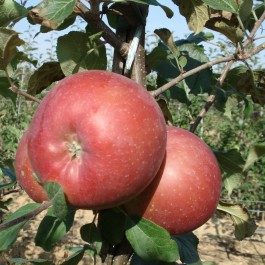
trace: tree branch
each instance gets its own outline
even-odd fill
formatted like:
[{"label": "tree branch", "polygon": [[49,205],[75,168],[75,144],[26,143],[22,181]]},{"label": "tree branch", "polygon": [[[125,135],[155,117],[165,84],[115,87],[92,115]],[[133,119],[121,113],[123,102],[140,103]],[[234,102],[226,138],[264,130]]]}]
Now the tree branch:
[{"label": "tree branch", "polygon": [[23,222],[25,221],[29,221],[31,219],[36,216],[43,211],[49,208],[52,204],[52,200],[48,201],[46,201],[42,203],[39,207],[32,211],[19,217],[8,222],[4,223],[0,225],[0,232],[6,229]]},{"label": "tree branch", "polygon": [[114,48],[119,50],[122,55],[126,57],[126,56],[128,52],[128,45],[126,42],[122,42],[115,34],[101,19],[99,13],[95,13],[88,9],[83,3],[79,2],[78,1],[74,10],[77,14],[81,16],[85,21],[89,23],[93,29],[97,30],[102,32],[102,36],[105,40],[108,43]]},{"label": "tree branch", "polygon": [[249,44],[253,42],[253,39],[256,33],[260,27],[262,23],[265,19],[265,10],[262,15],[255,24],[252,30],[249,35],[248,39],[244,42],[243,47],[246,48]]},{"label": "tree branch", "polygon": [[17,94],[20,95],[24,96],[25,98],[38,103],[40,104],[41,100],[40,100],[33,96],[21,90],[14,84],[9,75],[7,71],[8,70],[5,70],[6,76],[10,85],[10,87],[11,91],[12,91]]},{"label": "tree branch", "polygon": [[198,116],[194,122],[192,123],[191,124],[190,128],[190,132],[194,133],[197,127],[200,123],[203,118],[214,103],[216,98],[216,88],[221,87],[223,87],[222,86],[227,75],[234,62],[233,60],[228,62],[223,72],[217,82],[212,92],[209,96],[203,108],[200,112]]}]

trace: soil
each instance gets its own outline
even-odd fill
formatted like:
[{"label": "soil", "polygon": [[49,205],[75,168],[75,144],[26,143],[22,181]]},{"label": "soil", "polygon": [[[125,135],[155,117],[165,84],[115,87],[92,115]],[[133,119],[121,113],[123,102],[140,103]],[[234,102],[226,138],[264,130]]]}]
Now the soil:
[{"label": "soil", "polygon": [[[233,234],[234,233],[232,221],[227,218],[223,218],[210,220],[198,229],[194,231],[200,241],[199,247],[198,248],[200,256],[203,261],[213,261],[220,265],[260,265],[265,264],[265,221],[256,222],[258,223],[260,233],[255,233],[255,235],[242,241],[236,240]],[[54,249],[50,252],[45,252],[42,248],[38,247],[34,244],[34,239],[38,225],[44,213],[40,214],[35,220],[29,222],[26,228],[21,232],[19,237],[12,249],[4,253],[0,253],[0,265],[13,264],[9,262],[11,258],[25,258],[27,259],[40,258],[52,260],[55,265],[60,264],[72,253],[67,249],[70,247],[82,245],[83,242],[79,235],[79,229],[81,225],[88,223],[93,219],[93,213],[89,211],[78,210],[75,217],[74,225],[68,233]],[[30,202],[32,202],[25,193],[21,194],[11,195],[14,199],[14,203],[11,204],[14,210]],[[79,264],[94,264],[89,256],[85,256]]]}]

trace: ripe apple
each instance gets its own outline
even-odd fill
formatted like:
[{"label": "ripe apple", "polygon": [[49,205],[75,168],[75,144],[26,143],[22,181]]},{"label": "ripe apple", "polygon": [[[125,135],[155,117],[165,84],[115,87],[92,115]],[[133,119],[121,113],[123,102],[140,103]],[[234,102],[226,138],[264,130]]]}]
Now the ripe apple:
[{"label": "ripe apple", "polygon": [[186,130],[173,127],[167,127],[167,140],[166,155],[162,165],[157,175],[150,185],[139,195],[124,206],[129,215],[134,215],[148,219],[165,228],[170,234],[175,235],[186,233],[191,231],[197,228],[203,224],[211,217],[215,210],[219,200],[221,189],[221,173],[216,158],[208,146],[198,137]]},{"label": "ripe apple", "polygon": [[28,132],[26,131],[23,135],[20,141],[16,152],[15,163],[15,167],[17,180],[18,182],[21,186],[32,199],[37,202],[42,202],[49,199],[48,198],[46,191],[38,181],[34,175],[34,172],[32,168],[31,163],[29,160],[28,153]]},{"label": "ripe apple", "polygon": [[50,182],[56,182],[61,185],[69,203],[77,208],[90,209],[100,209],[117,206],[124,203],[142,191],[151,182],[158,171],[163,160],[166,144],[166,127],[163,115],[157,103],[144,88],[128,78],[111,72],[96,70],[91,70],[72,75],[59,82],[46,96],[35,113],[28,131],[28,155],[32,167],[43,184]]}]

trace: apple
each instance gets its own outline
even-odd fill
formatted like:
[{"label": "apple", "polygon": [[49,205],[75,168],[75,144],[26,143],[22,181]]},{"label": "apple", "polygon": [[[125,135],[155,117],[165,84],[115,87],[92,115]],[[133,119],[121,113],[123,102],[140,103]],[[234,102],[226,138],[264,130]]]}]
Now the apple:
[{"label": "apple", "polygon": [[166,145],[166,124],[162,113],[157,103],[147,91],[135,82],[123,76],[111,72],[98,70],[92,70],[75,74],[60,81],[45,97],[36,111],[28,130],[28,154],[30,163],[42,184],[53,182],[59,183],[63,189],[69,204],[77,208],[97,210],[116,206],[125,203],[141,192],[152,181],[159,169],[164,157]]},{"label": "apple", "polygon": [[15,168],[17,180],[18,182],[21,186],[32,199],[36,202],[42,202],[46,200],[48,200],[48,196],[45,190],[42,186],[38,181],[34,172],[32,168],[31,163],[29,160],[28,153],[28,132],[26,131],[23,135],[20,141],[16,152],[15,161]]},{"label": "apple", "polygon": [[221,189],[221,172],[217,160],[207,144],[198,137],[190,132],[186,130],[174,127],[167,127],[167,145],[165,158],[157,175],[153,181],[142,193],[132,200],[125,204],[125,209],[129,215],[143,217],[150,220],[164,228],[172,235],[177,235],[189,232],[197,228],[206,222],[211,217],[215,210],[219,200]]}]

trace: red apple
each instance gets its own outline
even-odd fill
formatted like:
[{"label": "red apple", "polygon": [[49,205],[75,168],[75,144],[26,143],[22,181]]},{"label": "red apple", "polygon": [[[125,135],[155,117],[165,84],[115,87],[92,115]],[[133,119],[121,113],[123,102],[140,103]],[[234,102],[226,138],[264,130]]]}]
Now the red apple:
[{"label": "red apple", "polygon": [[186,130],[172,127],[167,127],[167,140],[166,155],[163,163],[157,175],[153,181],[141,194],[125,205],[125,209],[130,215],[134,215],[148,219],[165,228],[170,234],[175,235],[189,232],[197,228],[206,222],[211,217],[215,210],[219,200],[221,189],[221,173],[216,158],[208,146],[198,137]]},{"label": "red apple", "polygon": [[25,132],[20,141],[16,152],[15,163],[15,167],[17,180],[18,182],[21,186],[32,199],[37,202],[42,202],[49,199],[48,198],[46,191],[38,181],[35,175],[28,157],[28,132]]},{"label": "red apple", "polygon": [[59,82],[46,96],[35,113],[31,124],[29,128],[28,145],[29,158],[33,168],[42,183],[56,182],[62,185],[65,194],[69,203],[77,208],[90,209],[101,209],[116,206],[124,203],[142,191],[151,182],[158,171],[164,157],[166,144],[166,125],[162,114],[156,102],[145,89],[126,77],[106,71],[92,70],[72,75]]}]

